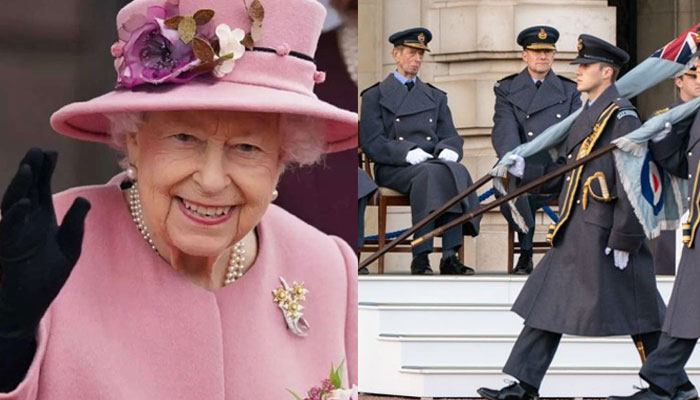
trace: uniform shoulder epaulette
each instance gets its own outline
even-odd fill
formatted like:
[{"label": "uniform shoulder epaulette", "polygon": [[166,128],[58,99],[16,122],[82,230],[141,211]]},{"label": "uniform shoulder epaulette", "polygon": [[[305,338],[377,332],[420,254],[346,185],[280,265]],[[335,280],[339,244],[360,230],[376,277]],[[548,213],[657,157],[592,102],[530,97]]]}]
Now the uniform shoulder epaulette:
[{"label": "uniform shoulder epaulette", "polygon": [[447,93],[439,88],[430,83],[428,83],[426,82],[427,85],[432,88],[446,95],[447,95]]},{"label": "uniform shoulder epaulette", "polygon": [[663,114],[669,111],[670,109],[671,108],[667,107],[665,108],[664,108],[657,110],[652,113],[652,116],[656,116],[662,114]]},{"label": "uniform shoulder epaulette", "polygon": [[575,84],[577,84],[576,81],[573,80],[565,76],[557,74],[557,78],[558,76],[561,80],[569,82]]},{"label": "uniform shoulder epaulette", "polygon": [[502,82],[509,80],[517,76],[518,74],[519,73],[515,73],[504,77],[500,79],[495,82],[494,87],[500,87]]},{"label": "uniform shoulder epaulette", "polygon": [[619,97],[614,100],[613,102],[619,106],[616,118],[619,120],[625,117],[633,117],[640,120],[638,113],[636,109],[628,99]]},{"label": "uniform shoulder epaulette", "polygon": [[361,96],[367,91],[379,85],[381,83],[379,82],[378,82],[373,85],[368,87],[361,91],[360,96]]},{"label": "uniform shoulder epaulette", "polygon": [[498,82],[500,82],[511,79],[517,76],[520,73],[515,73],[510,75],[509,75],[502,78],[497,81]]}]

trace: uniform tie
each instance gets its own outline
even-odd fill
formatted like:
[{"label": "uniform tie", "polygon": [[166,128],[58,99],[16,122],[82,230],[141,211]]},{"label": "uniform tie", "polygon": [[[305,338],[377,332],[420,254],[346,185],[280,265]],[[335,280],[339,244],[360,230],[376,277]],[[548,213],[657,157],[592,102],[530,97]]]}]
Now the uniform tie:
[{"label": "uniform tie", "polygon": [[541,87],[542,83],[542,81],[538,80],[535,84],[537,89],[539,89]]},{"label": "uniform tie", "polygon": [[407,81],[405,84],[408,89],[409,92],[414,86],[416,84],[412,81]]}]

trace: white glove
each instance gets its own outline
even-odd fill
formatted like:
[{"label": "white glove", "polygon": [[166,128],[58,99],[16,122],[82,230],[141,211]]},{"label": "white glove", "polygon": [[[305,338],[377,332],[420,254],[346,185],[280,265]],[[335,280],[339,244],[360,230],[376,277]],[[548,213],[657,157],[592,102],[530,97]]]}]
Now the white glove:
[{"label": "white glove", "polygon": [[519,178],[523,177],[525,165],[525,161],[523,157],[516,155],[510,155],[509,159],[515,162],[508,170],[510,174]]},{"label": "white glove", "polygon": [[652,142],[656,143],[666,138],[668,135],[672,130],[672,125],[670,122],[666,122],[664,129],[651,138]]},{"label": "white glove", "polygon": [[419,148],[414,149],[409,151],[406,156],[406,162],[412,165],[416,165],[434,157],[432,155]]},{"label": "white glove", "polygon": [[[614,250],[614,262],[615,266],[621,270],[624,270],[627,266],[629,259],[629,252],[620,250]],[[612,249],[606,246],[605,253],[607,255],[609,255]]]},{"label": "white glove", "polygon": [[456,162],[459,158],[459,154],[454,151],[450,149],[443,149],[438,156],[438,158],[442,160]]}]

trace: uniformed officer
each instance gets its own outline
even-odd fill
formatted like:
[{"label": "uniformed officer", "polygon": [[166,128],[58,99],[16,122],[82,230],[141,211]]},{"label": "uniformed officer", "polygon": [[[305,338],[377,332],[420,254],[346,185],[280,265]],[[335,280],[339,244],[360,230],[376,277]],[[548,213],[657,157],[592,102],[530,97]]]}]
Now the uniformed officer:
[{"label": "uniformed officer", "polygon": [[[553,358],[563,334],[587,336],[632,335],[639,347],[642,343],[648,354],[657,344],[664,305],[657,290],[652,256],[642,227],[635,214],[616,171],[613,153],[608,153],[539,188],[546,193],[559,193],[560,221],[551,227],[548,237],[553,246],[545,255],[526,282],[513,307],[513,311],[524,318],[524,327],[513,348],[503,371],[519,381],[500,390],[481,388],[478,393],[489,399],[531,399],[537,396],[541,382]],[[630,59],[627,53],[607,42],[589,35],[579,35],[578,56],[572,63],[578,65],[576,78],[578,90],[588,95],[587,104],[572,126],[563,146],[560,159],[546,165],[519,158],[509,172],[526,183],[561,165],[565,165],[638,128],[641,124],[635,109],[627,99],[620,98],[614,83],[620,67]]]},{"label": "uniformed officer", "polygon": [[[375,179],[378,185],[391,188],[409,196],[413,223],[417,222],[473,183],[465,166],[461,164],[463,141],[455,129],[447,102],[447,94],[419,79],[417,75],[432,36],[431,32],[424,28],[413,28],[393,34],[388,39],[394,46],[392,53],[396,63],[396,70],[380,82],[362,92],[362,102],[360,128],[360,140],[363,151],[375,162]],[[463,235],[478,235],[479,223],[478,218],[446,232],[442,239],[443,252],[440,267],[441,274],[473,274],[474,270],[460,263],[456,254],[463,241]],[[433,245],[431,240],[413,249],[412,274],[432,274],[428,259]],[[478,207],[478,197],[474,193],[451,208],[436,222],[441,225]],[[431,223],[416,233],[416,238],[435,228],[435,223]]]},{"label": "uniformed officer", "polygon": [[[700,136],[700,113],[696,113],[688,135],[679,135],[672,132],[664,138],[652,139],[649,148],[655,160],[667,171],[675,175],[688,179],[689,201],[689,218],[683,225],[683,238],[684,244],[679,267],[658,347],[650,356],[640,371],[640,376],[649,383],[649,389],[640,391],[629,397],[610,397],[614,400],[641,399],[668,400],[685,400],[697,398],[698,392],[690,382],[684,368],[700,337],[700,289],[700,254],[697,236],[700,223]],[[700,69],[700,62],[696,58],[694,65]],[[684,124],[682,122],[674,126],[674,131]],[[696,81],[700,86],[700,76],[696,76]],[[700,56],[699,52],[694,56]]]},{"label": "uniformed officer", "polygon": [[[652,251],[654,256],[656,273],[659,274],[673,275],[675,272],[676,248],[676,233],[673,231],[662,231],[660,236],[652,241]],[[681,72],[674,79],[674,84],[677,94],[677,98],[671,106],[655,112],[654,116],[663,113],[677,106],[700,96],[700,84],[696,79],[696,69],[694,66]]]},{"label": "uniformed officer", "polygon": [[[576,89],[576,83],[568,78],[555,74],[552,69],[559,32],[555,28],[548,26],[534,26],[521,31],[517,38],[517,44],[523,47],[522,58],[527,65],[520,73],[507,76],[494,85],[495,100],[494,125],[491,137],[494,148],[499,158],[516,147],[535,138],[548,127],[560,121],[581,106],[580,94]],[[529,229],[527,233],[523,233],[513,220],[509,205],[502,205],[501,211],[513,229],[517,230],[521,253],[513,273],[520,274],[529,274],[532,270],[533,242],[536,210],[551,201],[553,195],[524,195],[517,199],[515,203],[517,209]],[[545,162],[552,158],[545,152],[537,157]]]}]

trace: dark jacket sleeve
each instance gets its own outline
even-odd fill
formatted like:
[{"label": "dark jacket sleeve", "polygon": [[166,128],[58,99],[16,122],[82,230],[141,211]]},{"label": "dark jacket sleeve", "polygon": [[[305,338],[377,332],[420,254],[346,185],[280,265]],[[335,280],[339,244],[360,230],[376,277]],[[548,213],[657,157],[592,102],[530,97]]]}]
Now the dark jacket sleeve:
[{"label": "dark jacket sleeve", "polygon": [[502,88],[499,86],[494,88],[494,91],[496,99],[493,118],[494,124],[491,136],[493,146],[499,158],[503,157],[505,154],[521,144],[521,139],[519,133],[519,127],[516,116],[510,102],[507,101],[506,94]]},{"label": "dark jacket sleeve", "polygon": [[654,160],[660,164],[663,169],[676,176],[683,178],[687,178],[688,174],[688,160],[686,156],[686,151],[689,139],[688,129],[689,121],[692,122],[690,118],[679,122],[667,136],[667,137],[656,143],[649,141],[649,148]]},{"label": "dark jacket sleeve", "polygon": [[449,149],[456,152],[459,157],[458,161],[462,159],[463,153],[463,140],[459,135],[454,125],[450,109],[447,104],[447,96],[441,94],[439,103],[437,127],[436,133],[438,137],[438,142],[436,145],[434,155],[438,156],[442,150]]},{"label": "dark jacket sleeve", "polygon": [[[614,249],[635,253],[638,251],[645,239],[644,230],[637,217],[624,189],[619,171],[617,171],[615,182],[615,187],[617,198],[614,205],[614,213],[613,222],[608,240],[607,247]],[[618,120],[610,121],[615,123],[612,140],[625,135],[641,126],[640,120],[636,117],[628,116]],[[608,157],[615,157],[611,153]]]},{"label": "dark jacket sleeve", "polygon": [[384,125],[382,120],[381,107],[379,100],[380,90],[378,88],[367,91],[362,97],[361,118],[359,127],[360,143],[363,150],[373,161],[382,164],[401,166],[406,164],[405,158],[407,153],[418,145],[407,141],[401,141],[389,138],[388,132],[384,132]]},{"label": "dark jacket sleeve", "polygon": [[[525,169],[522,177],[519,182],[519,186],[527,184],[545,175],[566,165],[566,158],[560,157],[556,160],[552,161],[542,162],[541,157],[534,161],[533,156],[525,159]],[[564,175],[560,175],[531,190],[530,193],[537,194],[556,194],[560,193],[564,180]]]}]

